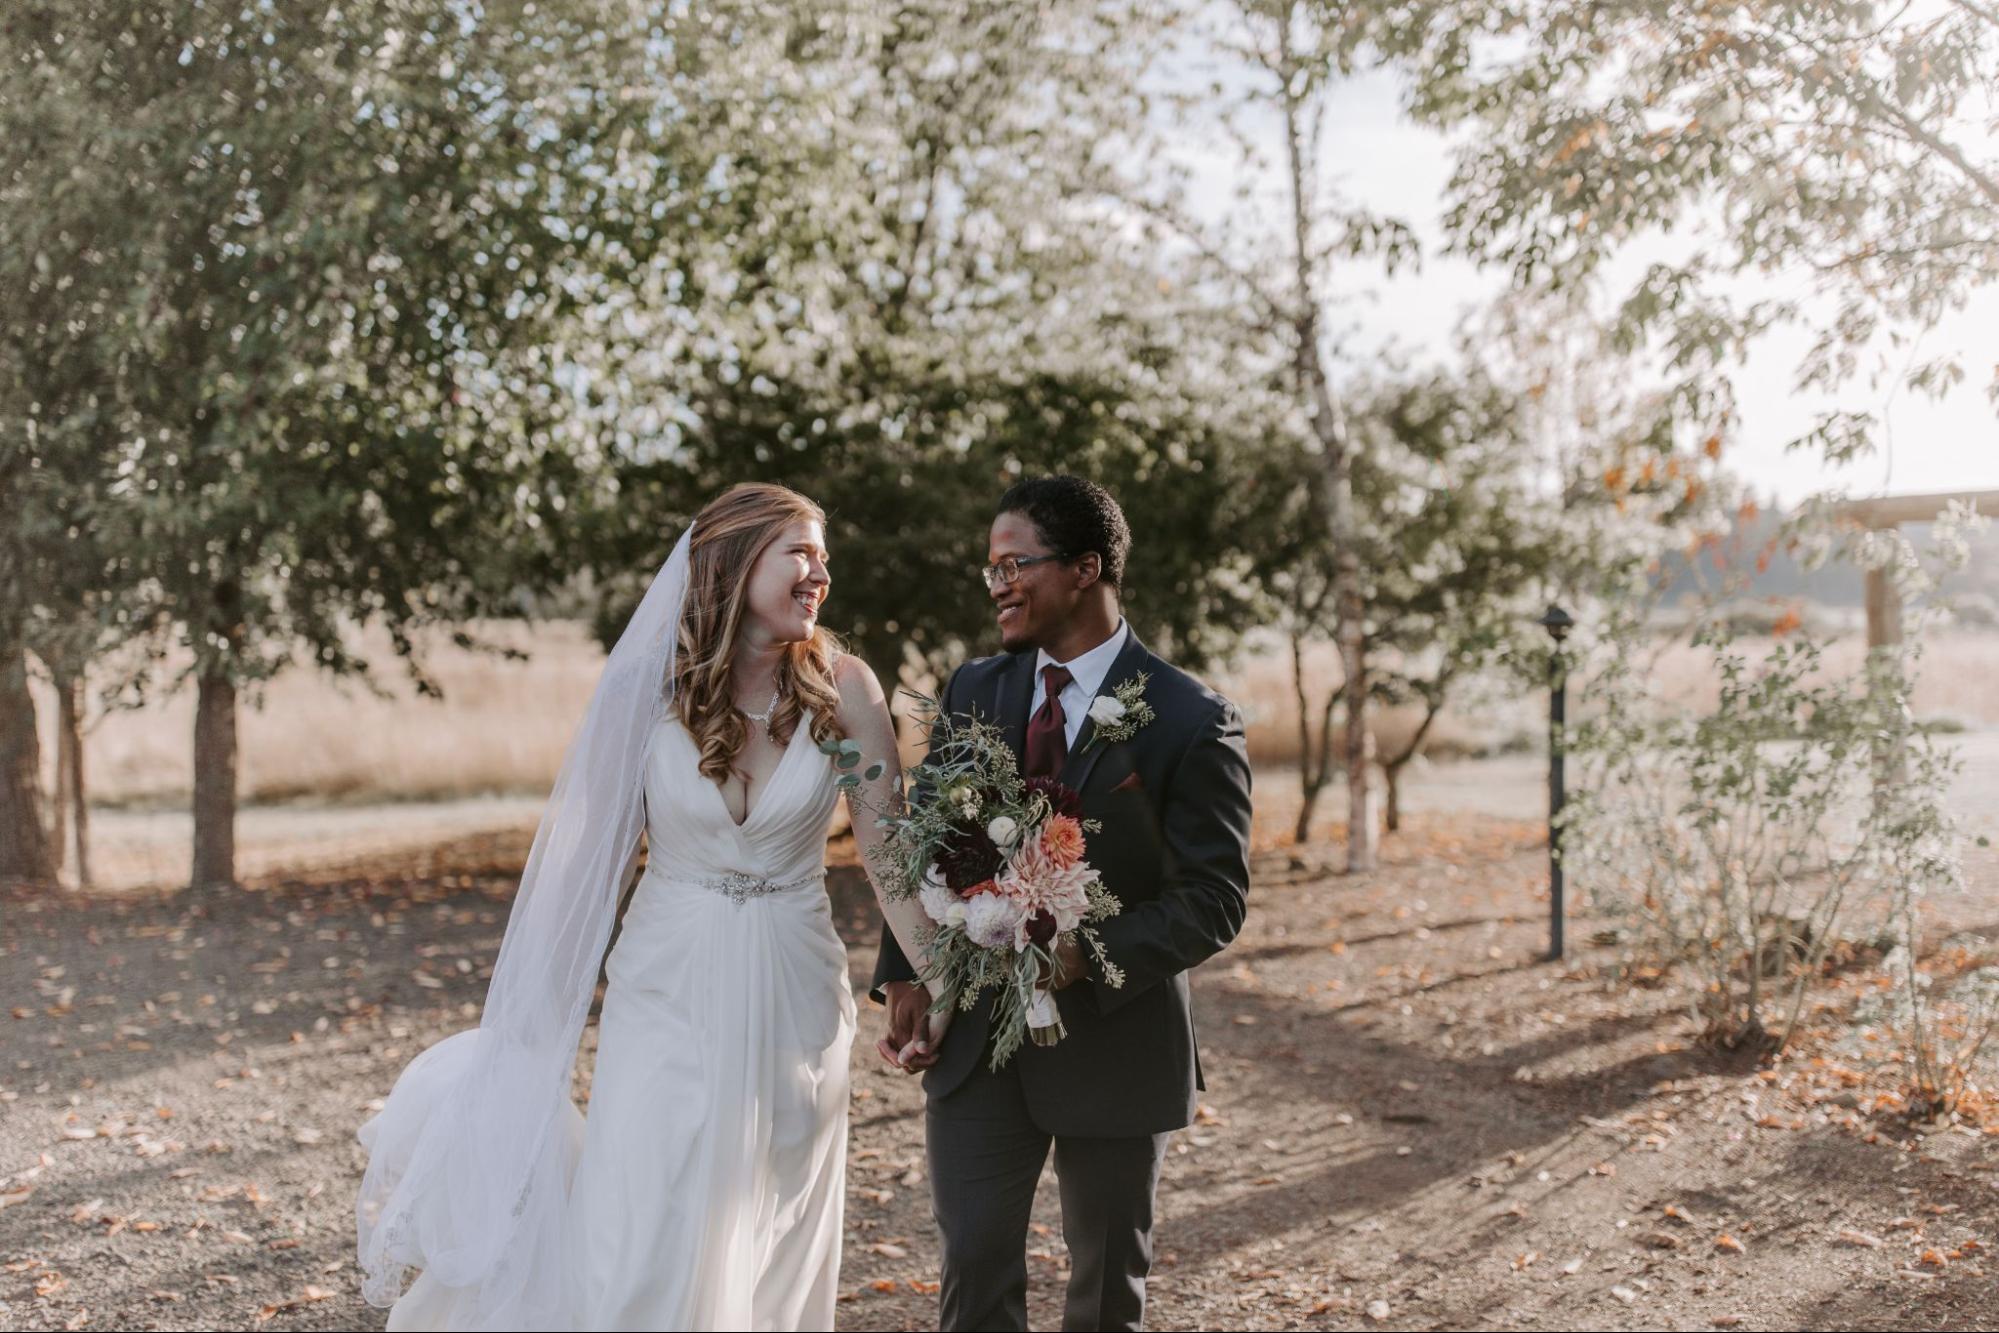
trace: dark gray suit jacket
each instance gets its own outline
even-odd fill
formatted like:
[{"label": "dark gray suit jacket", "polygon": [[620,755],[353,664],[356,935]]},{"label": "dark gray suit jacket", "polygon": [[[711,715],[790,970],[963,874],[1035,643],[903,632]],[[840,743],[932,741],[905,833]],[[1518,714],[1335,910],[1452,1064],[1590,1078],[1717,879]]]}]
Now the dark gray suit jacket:
[{"label": "dark gray suit jacket", "polygon": [[[1231,943],[1247,912],[1250,778],[1241,716],[1233,703],[1153,654],[1127,628],[1125,640],[1099,690],[1105,695],[1143,670],[1155,718],[1124,743],[1090,743],[1095,724],[1085,720],[1061,777],[1081,795],[1084,817],[1101,821],[1102,831],[1089,835],[1087,857],[1123,910],[1098,926],[1108,955],[1126,974],[1122,988],[1105,984],[1092,961],[1091,977],[1056,994],[1068,1036],[1053,1046],[1025,1045],[1014,1058],[1031,1113],[1045,1132],[1084,1137],[1123,1137],[1165,1132],[1191,1123],[1202,1081],[1185,972]],[[1032,651],[970,661],[953,673],[941,701],[945,712],[998,721],[1017,757],[1022,756],[1037,655]],[[989,1058],[989,1004],[957,1014],[937,1064],[925,1075],[925,1091],[934,1103],[949,1097],[979,1060]],[[913,968],[885,928],[872,994],[889,981],[913,979]]]}]

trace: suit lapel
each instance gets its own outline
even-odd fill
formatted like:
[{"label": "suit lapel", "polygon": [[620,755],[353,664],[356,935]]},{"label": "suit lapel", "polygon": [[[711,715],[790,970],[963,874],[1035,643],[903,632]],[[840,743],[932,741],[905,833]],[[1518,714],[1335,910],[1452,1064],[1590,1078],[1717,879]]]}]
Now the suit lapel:
[{"label": "suit lapel", "polygon": [[[1092,743],[1096,728],[1095,720],[1086,715],[1074,745],[1069,749],[1061,777],[1063,784],[1080,793],[1109,745],[1102,743]],[[1099,686],[1096,697],[1103,697],[1136,675],[1150,654],[1127,624],[1125,641]]]},{"label": "suit lapel", "polygon": [[1019,766],[1024,768],[1026,756],[1025,739],[1032,697],[1034,651],[1016,653],[998,675],[994,714]]}]

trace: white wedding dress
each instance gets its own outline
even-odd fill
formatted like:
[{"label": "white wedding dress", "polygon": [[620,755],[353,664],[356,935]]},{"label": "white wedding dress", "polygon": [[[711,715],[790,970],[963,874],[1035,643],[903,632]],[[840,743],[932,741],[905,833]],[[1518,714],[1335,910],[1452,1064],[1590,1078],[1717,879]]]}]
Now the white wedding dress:
[{"label": "white wedding dress", "polygon": [[[610,955],[588,1117],[568,1112],[562,1168],[571,1172],[558,1236],[545,1239],[520,1278],[528,1285],[523,1306],[561,1312],[559,1323],[575,1329],[831,1329],[842,1237],[850,1048],[857,1020],[844,947],[835,931],[823,882],[825,838],[838,793],[836,769],[802,721],[739,827],[715,784],[699,774],[697,745],[672,715],[654,723],[643,782],[651,855]],[[474,1321],[479,1294],[445,1285],[426,1270],[390,1311],[389,1329],[449,1329]]]}]

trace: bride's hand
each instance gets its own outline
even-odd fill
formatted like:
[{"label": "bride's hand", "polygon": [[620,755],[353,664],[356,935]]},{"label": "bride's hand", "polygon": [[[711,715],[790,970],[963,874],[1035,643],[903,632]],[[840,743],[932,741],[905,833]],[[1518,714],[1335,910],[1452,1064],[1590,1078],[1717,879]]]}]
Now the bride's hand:
[{"label": "bride's hand", "polygon": [[954,1003],[939,1012],[926,1012],[919,1021],[917,1035],[897,1053],[897,1063],[910,1072],[926,1069],[936,1061],[941,1044],[950,1026],[956,1007]]}]

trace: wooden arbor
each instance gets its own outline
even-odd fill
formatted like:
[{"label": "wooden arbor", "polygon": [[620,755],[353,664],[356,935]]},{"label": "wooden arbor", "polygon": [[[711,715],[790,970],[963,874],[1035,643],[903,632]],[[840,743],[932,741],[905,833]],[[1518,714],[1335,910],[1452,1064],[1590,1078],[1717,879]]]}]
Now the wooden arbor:
[{"label": "wooden arbor", "polygon": [[[1986,490],[1921,494],[1846,501],[1837,506],[1835,512],[1854,525],[1877,530],[1893,529],[1905,523],[1934,521],[1954,502],[1970,503],[1980,514],[1999,514],[1999,491]],[[1865,603],[1869,649],[1903,641],[1901,600],[1887,571],[1877,568],[1865,571]]]}]

